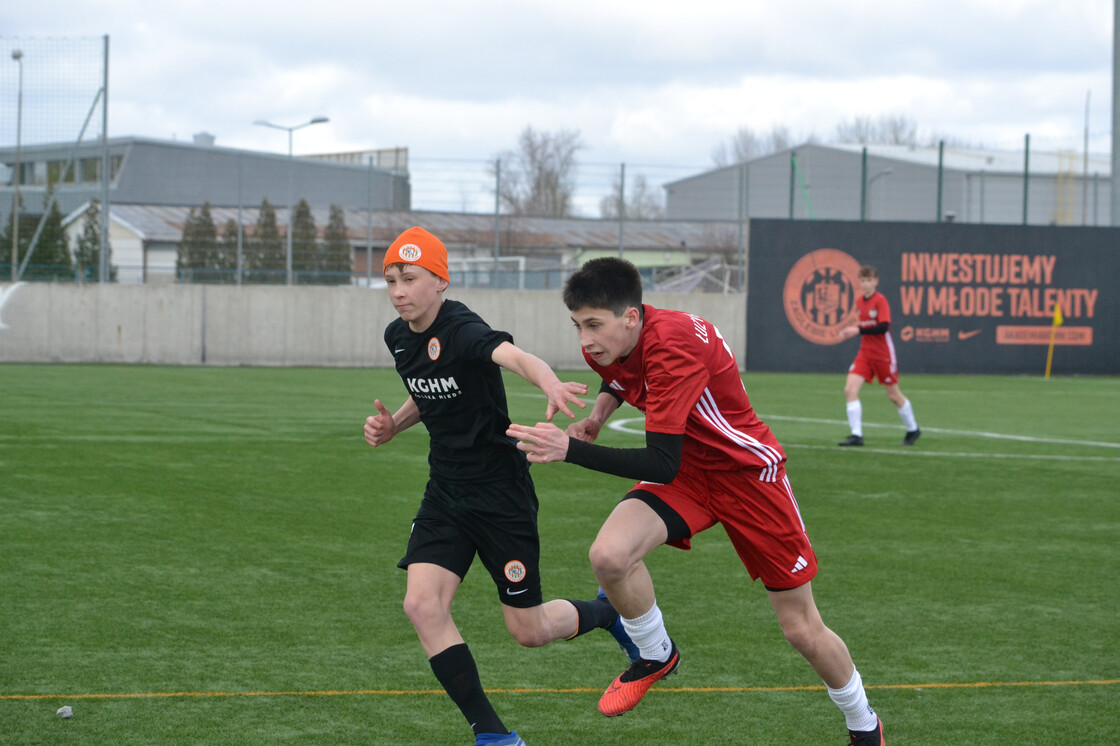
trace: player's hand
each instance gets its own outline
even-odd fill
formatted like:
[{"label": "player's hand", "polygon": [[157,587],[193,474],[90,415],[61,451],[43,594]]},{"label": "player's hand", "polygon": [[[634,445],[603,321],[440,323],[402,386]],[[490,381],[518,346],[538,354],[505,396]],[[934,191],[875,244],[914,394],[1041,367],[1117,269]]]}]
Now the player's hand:
[{"label": "player's hand", "polygon": [[367,443],[373,447],[387,443],[397,432],[396,425],[391,414],[379,399],[374,402],[379,414],[367,417],[364,428],[364,436]]},{"label": "player's hand", "polygon": [[602,424],[590,418],[586,418],[568,426],[566,431],[570,438],[574,438],[588,443],[592,443],[598,438]]},{"label": "player's hand", "polygon": [[538,423],[533,427],[515,424],[511,424],[506,434],[519,440],[517,448],[526,454],[530,463],[564,462],[568,450],[569,436],[562,430],[550,423]]},{"label": "player's hand", "polygon": [[588,393],[588,387],[585,383],[571,382],[559,382],[546,392],[548,399],[548,404],[546,410],[546,419],[550,422],[557,411],[563,412],[568,418],[574,418],[576,414],[566,405],[570,403],[582,408],[586,408],[586,403],[579,397]]},{"label": "player's hand", "polygon": [[838,333],[838,337],[842,340],[846,340],[856,336],[859,334],[859,330],[858,326],[849,326],[841,329]]}]

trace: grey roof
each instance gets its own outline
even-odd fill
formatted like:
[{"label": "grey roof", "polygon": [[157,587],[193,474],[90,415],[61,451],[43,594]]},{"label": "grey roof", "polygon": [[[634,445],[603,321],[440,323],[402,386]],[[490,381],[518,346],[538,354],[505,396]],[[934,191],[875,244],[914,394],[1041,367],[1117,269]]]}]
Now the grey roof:
[{"label": "grey roof", "polygon": [[[350,239],[355,244],[364,245],[371,232],[374,246],[387,246],[403,231],[415,225],[423,226],[438,236],[451,248],[490,247],[494,242],[494,215],[417,211],[372,211],[346,208],[344,217]],[[619,223],[613,220],[518,217],[502,215],[498,221],[502,245],[530,252],[568,248],[603,250],[617,249],[619,244]],[[730,224],[717,222],[656,220],[627,222],[624,227],[625,249],[669,251],[714,246],[716,235]],[[112,219],[126,225],[145,241],[171,243],[180,241],[184,224],[192,208],[113,203],[109,208]],[[211,215],[219,231],[229,221],[238,219],[237,208],[211,207]],[[252,234],[257,218],[258,208],[242,208],[241,219],[247,234]],[[322,232],[329,221],[329,207],[316,207],[311,210],[317,229]],[[87,202],[64,219],[67,225],[80,218],[88,206]],[[277,208],[277,222],[283,228],[287,221],[287,208]]]},{"label": "grey roof", "polygon": [[[1026,165],[1024,150],[994,150],[945,146],[943,164],[945,168],[959,171],[1022,174]],[[1031,174],[1053,174],[1071,170],[1078,174],[1082,173],[1084,154],[1074,151],[1037,151],[1031,150],[1029,160]],[[939,148],[935,146],[922,147],[903,145],[866,145],[868,155],[936,167],[939,159]],[[1088,173],[1108,174],[1111,170],[1111,158],[1109,154],[1099,154],[1089,153],[1088,158]],[[865,146],[857,144],[835,144],[822,146],[859,154]]]},{"label": "grey roof", "polygon": [[[773,153],[739,164],[721,167],[663,184],[667,188],[712,174],[765,160],[777,158],[788,159],[791,152],[800,152],[808,149],[831,150],[860,157],[865,146],[869,156],[936,168],[940,157],[938,146],[837,144],[805,143],[796,147]],[[994,150],[945,146],[942,163],[945,169],[963,172],[1022,175],[1026,164],[1023,150]],[[1086,154],[1073,151],[1032,151],[1028,160],[1031,175],[1054,175],[1060,173],[1071,173],[1077,176],[1083,175]],[[1108,177],[1111,173],[1111,154],[1088,153],[1088,174]]]}]

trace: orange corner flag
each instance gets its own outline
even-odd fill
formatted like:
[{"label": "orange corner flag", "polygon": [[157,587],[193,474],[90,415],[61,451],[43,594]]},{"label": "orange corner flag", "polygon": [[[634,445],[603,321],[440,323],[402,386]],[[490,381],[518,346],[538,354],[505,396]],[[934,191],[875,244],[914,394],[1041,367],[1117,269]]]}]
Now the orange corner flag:
[{"label": "orange corner flag", "polygon": [[1063,324],[1064,320],[1059,303],[1055,303],[1054,307],[1053,322],[1053,326],[1059,326]]}]

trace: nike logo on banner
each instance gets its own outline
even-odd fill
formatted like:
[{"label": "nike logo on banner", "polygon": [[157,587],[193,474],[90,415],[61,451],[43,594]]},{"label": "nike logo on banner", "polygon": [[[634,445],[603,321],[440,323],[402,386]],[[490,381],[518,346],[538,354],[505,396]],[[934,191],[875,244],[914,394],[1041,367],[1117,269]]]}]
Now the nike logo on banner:
[{"label": "nike logo on banner", "polygon": [[974,330],[969,332],[959,331],[957,336],[959,340],[966,340],[971,338],[981,333],[981,330]]},{"label": "nike logo on banner", "polygon": [[519,595],[527,592],[528,588],[520,589],[522,590],[514,591],[508,587],[506,590],[507,595],[512,596]]}]

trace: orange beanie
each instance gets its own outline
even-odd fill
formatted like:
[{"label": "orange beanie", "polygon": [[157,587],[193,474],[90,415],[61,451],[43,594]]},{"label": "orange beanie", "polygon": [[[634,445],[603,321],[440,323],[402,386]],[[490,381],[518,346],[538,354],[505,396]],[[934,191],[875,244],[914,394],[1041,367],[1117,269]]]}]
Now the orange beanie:
[{"label": "orange beanie", "polygon": [[383,271],[393,264],[400,263],[412,264],[427,269],[442,279],[449,281],[449,277],[446,248],[442,242],[428,231],[420,227],[413,227],[400,234],[387,250],[383,264]]}]

